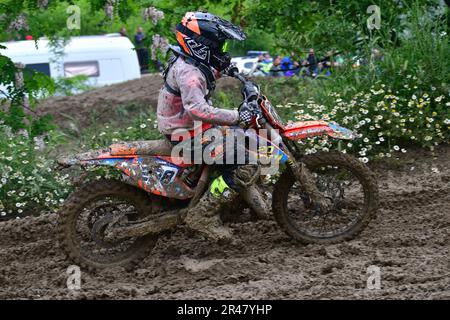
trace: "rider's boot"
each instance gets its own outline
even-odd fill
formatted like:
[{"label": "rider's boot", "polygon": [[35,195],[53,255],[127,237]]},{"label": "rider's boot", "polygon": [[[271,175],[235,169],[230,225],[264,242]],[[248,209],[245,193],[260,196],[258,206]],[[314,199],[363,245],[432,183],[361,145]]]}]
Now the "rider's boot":
[{"label": "rider's boot", "polygon": [[186,217],[185,222],[189,228],[199,232],[216,242],[232,242],[232,232],[228,227],[224,226],[220,218],[219,211],[222,205],[227,202],[232,201],[237,197],[238,193],[229,187],[221,175],[213,181],[208,191],[206,192],[195,206],[189,209]]}]

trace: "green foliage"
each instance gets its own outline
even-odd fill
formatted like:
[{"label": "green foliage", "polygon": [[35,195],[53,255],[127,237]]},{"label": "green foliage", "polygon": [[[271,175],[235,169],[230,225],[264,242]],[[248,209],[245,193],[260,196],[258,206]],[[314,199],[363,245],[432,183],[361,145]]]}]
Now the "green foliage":
[{"label": "green foliage", "polygon": [[419,80],[418,87],[418,91],[428,91],[431,87],[435,87],[440,92],[446,95],[450,90],[450,61],[449,28],[442,16],[434,16],[427,12],[425,7],[414,5],[410,9],[406,16],[407,26],[408,31],[404,34],[401,42],[397,45],[382,39],[378,41],[382,43],[384,58],[379,63],[380,77],[386,81],[392,83],[402,91],[401,84],[407,74],[415,75]]},{"label": "green foliage", "polygon": [[[245,9],[243,15],[243,20],[247,28],[251,30],[261,30],[272,35],[275,42],[273,50],[287,52],[302,52],[312,47],[324,53],[331,49],[346,53],[359,51],[370,36],[372,39],[378,36],[378,40],[391,41],[396,45],[400,40],[401,34],[407,26],[405,22],[405,16],[411,11],[411,7],[418,5],[427,8],[426,12],[433,12],[441,3],[437,0],[394,1],[386,0],[316,1],[296,0],[262,0],[252,1],[245,1]],[[380,8],[381,16],[381,28],[372,30],[367,29],[367,19],[372,15],[366,11],[371,5],[376,5]]]},{"label": "green foliage", "polygon": [[53,116],[48,114],[46,115],[40,116],[35,118],[30,121],[30,124],[29,133],[31,137],[36,137],[47,134],[49,132],[56,129],[58,127],[54,124],[53,120]]},{"label": "green foliage", "polygon": [[[270,79],[260,78],[256,79],[262,90],[278,108],[283,118],[291,121],[319,119],[332,120],[361,133],[361,138],[347,146],[341,146],[344,150],[354,152],[364,159],[391,156],[392,152],[403,149],[412,144],[433,149],[436,145],[450,141],[450,62],[449,29],[445,19],[441,15],[431,14],[429,8],[419,3],[409,6],[405,18],[407,31],[400,41],[374,34],[362,42],[359,53],[364,64],[355,69],[348,61],[343,67],[334,70],[332,76],[319,79],[281,78]],[[239,105],[241,97],[234,92],[216,94],[216,99],[219,103]],[[309,151],[331,147],[329,140],[314,139],[309,146]],[[379,48],[382,56],[377,58],[371,55],[372,48]]]},{"label": "green foliage", "polygon": [[77,93],[86,91],[93,88],[87,84],[88,77],[84,75],[78,75],[73,77],[67,78],[59,78],[55,80],[55,93],[61,95],[70,96]]},{"label": "green foliage", "polygon": [[25,113],[24,107],[14,104],[12,104],[6,111],[0,110],[0,121],[9,127],[14,131],[12,132],[17,132],[21,130],[25,130],[31,137],[35,137],[44,134],[49,131],[55,129],[55,125],[53,123],[53,119],[51,115],[35,116]]},{"label": "green foliage", "polygon": [[[41,117],[34,114],[34,110],[38,99],[53,93],[55,89],[53,81],[48,76],[30,69],[23,69],[22,73],[23,77],[23,87],[14,86],[16,74],[19,71],[9,58],[0,55],[0,66],[3,71],[0,76],[0,84],[6,87],[6,91],[0,92],[5,98],[0,101],[5,107],[0,110],[0,120],[11,128],[15,132],[22,129],[28,131],[33,137],[44,133],[48,130],[54,127],[50,122],[51,119],[47,116]],[[27,105],[25,103],[26,99]]]},{"label": "green foliage", "polygon": [[84,131],[80,137],[74,137],[80,149],[96,149],[108,146],[113,143],[124,141],[147,140],[161,139],[162,136],[157,129],[156,117],[154,113],[150,112],[146,113],[142,111],[138,116],[134,118],[129,122],[127,122],[126,127],[124,127],[125,123],[110,123],[106,125],[98,126],[93,126]]},{"label": "green foliage", "polygon": [[271,34],[258,29],[251,29],[246,31],[247,37],[245,41],[232,41],[230,46],[229,51],[232,56],[246,56],[247,51],[251,50],[266,51],[270,52],[274,55],[275,41],[275,37]]}]

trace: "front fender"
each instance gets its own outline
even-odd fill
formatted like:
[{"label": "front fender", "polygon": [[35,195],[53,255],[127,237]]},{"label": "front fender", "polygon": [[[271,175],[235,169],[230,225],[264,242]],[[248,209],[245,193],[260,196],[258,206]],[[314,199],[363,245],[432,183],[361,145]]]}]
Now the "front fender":
[{"label": "front fender", "polygon": [[332,138],[348,140],[352,140],[357,137],[356,133],[349,129],[343,127],[334,122],[329,122],[320,120],[318,121],[311,121],[297,122],[289,124],[284,128],[283,136],[291,140],[300,140],[312,137],[326,134]]}]

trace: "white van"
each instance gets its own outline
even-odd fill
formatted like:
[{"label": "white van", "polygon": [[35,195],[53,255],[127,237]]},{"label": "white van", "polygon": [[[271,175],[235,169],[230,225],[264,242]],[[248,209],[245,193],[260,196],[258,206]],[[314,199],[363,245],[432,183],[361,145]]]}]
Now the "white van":
[{"label": "white van", "polygon": [[236,57],[231,59],[231,62],[236,65],[236,66],[241,74],[242,73],[246,75],[251,75],[255,70],[257,65],[258,59],[258,57]]},{"label": "white van", "polygon": [[8,57],[15,63],[22,63],[27,67],[51,76],[52,78],[71,77],[78,75],[85,75],[89,77],[86,84],[96,87],[111,84],[122,82],[133,79],[140,78],[140,69],[136,52],[134,46],[128,38],[120,36],[120,34],[107,34],[109,35],[72,37],[64,48],[64,54],[60,56],[54,54],[48,45],[49,41],[44,38],[37,40],[17,41],[1,43],[7,49],[1,49],[0,54]]}]

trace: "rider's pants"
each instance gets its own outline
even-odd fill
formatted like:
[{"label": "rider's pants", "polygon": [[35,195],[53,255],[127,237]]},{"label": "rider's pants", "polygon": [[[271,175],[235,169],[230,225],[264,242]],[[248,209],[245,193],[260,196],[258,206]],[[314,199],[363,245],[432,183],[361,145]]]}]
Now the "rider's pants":
[{"label": "rider's pants", "polygon": [[[183,157],[189,156],[188,162],[198,164],[203,163],[212,164],[222,174],[212,182],[210,191],[213,195],[220,196],[228,187],[238,192],[242,188],[251,184],[257,179],[259,172],[257,163],[249,156],[248,145],[249,141],[245,139],[243,130],[238,127],[227,127],[217,126],[204,131],[201,136],[197,136],[181,141],[174,141],[173,136],[166,136],[174,146],[183,147]],[[204,159],[206,155],[209,159]]]}]

